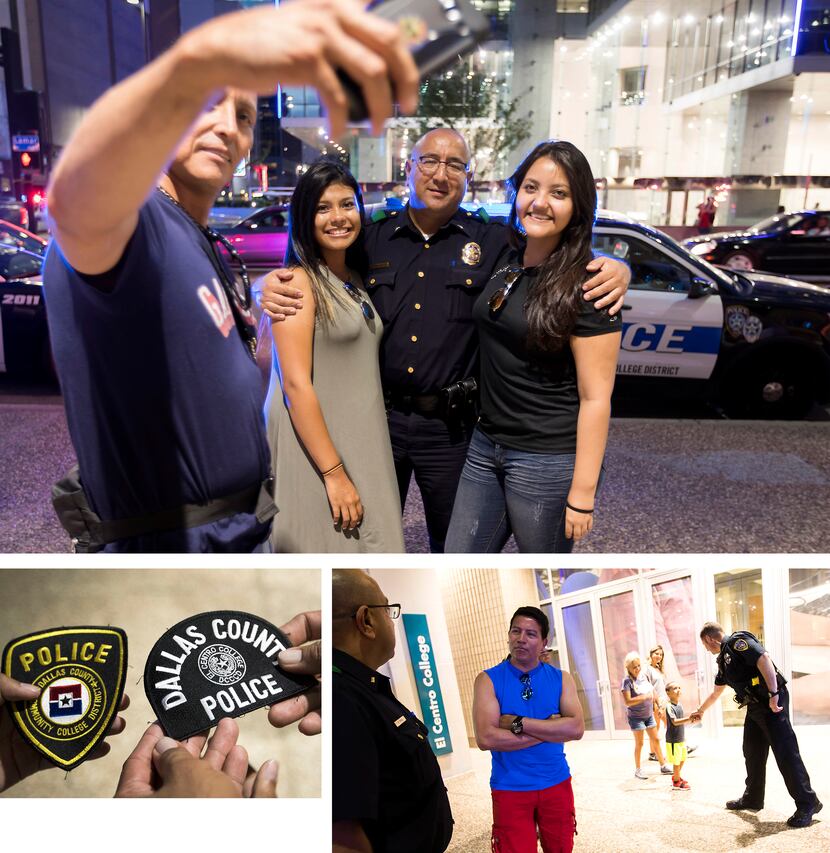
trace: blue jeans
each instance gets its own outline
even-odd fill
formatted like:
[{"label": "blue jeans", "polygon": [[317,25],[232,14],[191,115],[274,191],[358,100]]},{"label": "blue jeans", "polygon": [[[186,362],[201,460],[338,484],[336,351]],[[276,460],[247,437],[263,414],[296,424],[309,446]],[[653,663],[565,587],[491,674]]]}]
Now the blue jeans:
[{"label": "blue jeans", "polygon": [[570,553],[574,541],[565,537],[565,502],[571,486],[576,454],[547,454],[511,449],[495,443],[477,428],[473,435],[455,501],[445,549],[447,553],[499,553],[513,533],[520,553]]}]

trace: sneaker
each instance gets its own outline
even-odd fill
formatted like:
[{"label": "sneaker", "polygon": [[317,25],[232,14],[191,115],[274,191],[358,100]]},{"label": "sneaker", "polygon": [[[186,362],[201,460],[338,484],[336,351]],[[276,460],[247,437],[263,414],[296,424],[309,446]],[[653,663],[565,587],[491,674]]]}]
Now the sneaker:
[{"label": "sneaker", "polygon": [[681,778],[677,780],[672,779],[672,790],[690,790],[690,786],[689,783]]},{"label": "sneaker", "polygon": [[[636,768],[634,775],[637,779],[644,780],[648,778],[647,774],[640,768]],[[668,772],[672,772],[671,770]]]},{"label": "sneaker", "polygon": [[650,751],[648,758],[648,760],[653,761],[658,761],[658,759],[655,753],[651,752]]},{"label": "sneaker", "polygon": [[691,755],[698,747],[695,743],[694,745],[688,745],[687,748],[687,754]]},{"label": "sneaker", "polygon": [[661,769],[661,774],[673,774],[673,769],[670,765],[666,764],[665,764],[661,766],[660,771]]}]

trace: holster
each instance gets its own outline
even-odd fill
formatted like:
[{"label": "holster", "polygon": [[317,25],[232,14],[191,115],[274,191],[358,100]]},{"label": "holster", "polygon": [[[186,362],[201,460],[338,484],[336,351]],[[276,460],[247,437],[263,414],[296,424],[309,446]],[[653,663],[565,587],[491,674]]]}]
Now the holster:
[{"label": "holster", "polygon": [[240,513],[253,513],[259,523],[267,523],[277,513],[273,498],[274,481],[270,476],[261,482],[232,494],[211,500],[203,504],[187,504],[142,516],[104,521],[92,510],[82,485],[78,466],[74,466],[52,489],[52,504],[60,522],[71,538],[74,553],[93,553],[101,551],[106,545],[114,541],[177,529],[186,529],[206,524]]}]

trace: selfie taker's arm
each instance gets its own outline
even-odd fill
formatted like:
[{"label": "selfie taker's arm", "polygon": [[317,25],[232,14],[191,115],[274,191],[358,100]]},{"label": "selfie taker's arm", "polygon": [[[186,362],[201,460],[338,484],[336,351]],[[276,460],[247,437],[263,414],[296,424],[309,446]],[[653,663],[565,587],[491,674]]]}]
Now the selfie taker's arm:
[{"label": "selfie taker's arm", "polygon": [[[606,446],[610,418],[611,398],[621,337],[621,333],[609,333],[592,337],[571,337],[571,345],[576,365],[579,405],[575,467],[567,502],[578,509],[593,509],[596,490]],[[566,536],[578,541],[592,529],[593,514],[576,512],[566,507]]]},{"label": "selfie taker's arm", "polygon": [[241,11],[212,20],[184,35],[171,49],[143,69],[106,93],[92,106],[65,149],[54,172],[48,194],[53,231],[70,265],[91,274],[109,270],[119,259],[136,226],[138,211],[187,129],[206,105],[222,96],[225,86],[268,95],[278,85],[312,85],[319,90],[335,138],[345,130],[346,99],[334,68],[343,68],[362,88],[376,132],[392,111],[392,84],[405,113],[413,111],[417,104],[418,73],[396,25],[366,13],[358,0],[298,0],[280,7]]}]

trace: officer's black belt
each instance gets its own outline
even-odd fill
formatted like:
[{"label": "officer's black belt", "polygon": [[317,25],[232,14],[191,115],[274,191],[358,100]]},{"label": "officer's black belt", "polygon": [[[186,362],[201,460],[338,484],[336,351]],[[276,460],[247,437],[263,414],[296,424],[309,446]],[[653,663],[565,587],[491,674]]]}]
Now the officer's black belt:
[{"label": "officer's black belt", "polygon": [[407,413],[412,412],[424,415],[443,415],[446,410],[446,396],[441,394],[411,395],[404,395],[391,392],[386,394],[386,403],[388,408],[392,408]]},{"label": "officer's black belt", "polygon": [[172,530],[193,528],[241,513],[255,514],[258,523],[266,523],[276,514],[277,508],[273,501],[273,478],[269,477],[261,482],[238,491],[200,504],[186,504],[146,515],[104,521],[92,510],[80,481],[78,467],[74,466],[52,489],[52,503],[60,522],[71,538],[76,552],[96,552],[113,541]]}]

